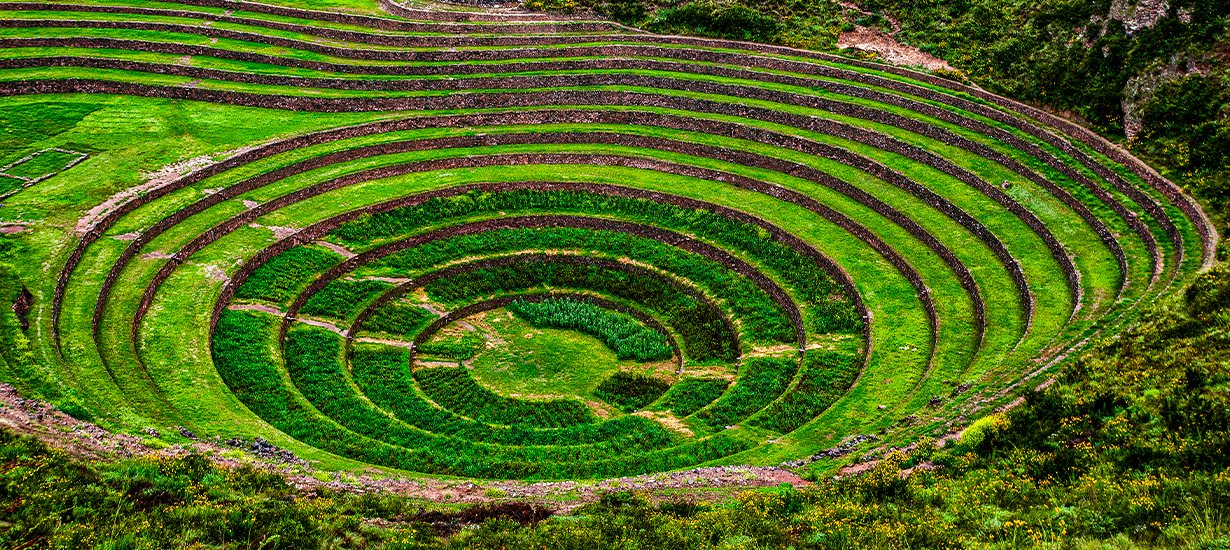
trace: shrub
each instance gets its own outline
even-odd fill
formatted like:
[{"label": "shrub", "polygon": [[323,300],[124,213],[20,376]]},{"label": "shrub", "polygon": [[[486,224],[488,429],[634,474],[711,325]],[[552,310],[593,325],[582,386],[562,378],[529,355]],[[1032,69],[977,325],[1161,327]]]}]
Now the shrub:
[{"label": "shrub", "polygon": [[663,10],[647,23],[646,28],[654,32],[663,33],[685,33],[741,40],[764,42],[772,41],[779,31],[779,24],[776,19],[744,5],[732,2],[726,3],[691,2],[680,7]]},{"label": "shrub", "polygon": [[994,414],[981,418],[970,425],[961,433],[961,443],[969,447],[978,447],[988,435],[992,435],[1003,430],[1010,424],[1010,420],[1002,414]]}]

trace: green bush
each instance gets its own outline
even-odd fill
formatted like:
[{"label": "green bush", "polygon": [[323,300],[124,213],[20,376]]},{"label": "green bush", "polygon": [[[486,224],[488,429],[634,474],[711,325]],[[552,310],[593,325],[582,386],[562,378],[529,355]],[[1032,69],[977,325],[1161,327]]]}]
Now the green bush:
[{"label": "green bush", "polygon": [[777,20],[754,9],[734,2],[721,3],[701,2],[694,1],[677,8],[664,9],[655,15],[645,26],[649,30],[660,33],[677,34],[692,34],[748,41],[769,42],[773,40],[779,31],[780,26]]}]

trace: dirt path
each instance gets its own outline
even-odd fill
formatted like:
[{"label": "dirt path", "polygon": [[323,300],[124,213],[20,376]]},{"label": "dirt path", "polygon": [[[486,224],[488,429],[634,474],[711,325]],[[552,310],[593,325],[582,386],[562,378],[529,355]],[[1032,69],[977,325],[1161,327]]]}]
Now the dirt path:
[{"label": "dirt path", "polygon": [[121,191],[113,195],[103,202],[87,211],[78,221],[76,230],[79,235],[87,232],[108,213],[122,204],[151,190],[173,182],[193,171],[207,167],[215,163],[214,159],[223,160],[244,152],[253,147],[246,147],[209,155],[205,155],[166,165],[152,173],[146,174],[147,179],[145,182]]},{"label": "dirt path", "polygon": [[326,248],[332,251],[347,258],[351,258],[357,255],[349,250],[339,245],[325,241],[320,241],[318,240],[313,243]]}]

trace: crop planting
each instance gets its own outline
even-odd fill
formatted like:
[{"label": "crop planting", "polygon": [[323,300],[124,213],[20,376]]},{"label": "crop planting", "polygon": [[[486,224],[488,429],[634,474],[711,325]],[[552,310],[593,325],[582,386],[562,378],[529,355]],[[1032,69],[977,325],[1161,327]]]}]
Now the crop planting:
[{"label": "crop planting", "polygon": [[1029,106],[938,76],[824,53],[718,39],[653,35],[608,21],[537,14],[415,9],[381,0],[381,12],[360,15],[227,0],[68,0],[63,3],[9,2],[0,6],[0,102],[3,223],[20,229],[23,260],[0,278],[1,295],[29,328],[4,327],[3,379],[51,399],[77,417],[125,429],[184,427],[202,435],[261,437],[329,468],[368,467],[463,477],[557,479],[626,476],[718,464],[773,465],[810,456],[852,435],[895,425],[913,436],[941,434],[973,407],[1004,402],[1092,344],[1118,334],[1150,303],[1187,284],[1212,260],[1218,234],[1196,204],[1177,186],[1088,130]]}]

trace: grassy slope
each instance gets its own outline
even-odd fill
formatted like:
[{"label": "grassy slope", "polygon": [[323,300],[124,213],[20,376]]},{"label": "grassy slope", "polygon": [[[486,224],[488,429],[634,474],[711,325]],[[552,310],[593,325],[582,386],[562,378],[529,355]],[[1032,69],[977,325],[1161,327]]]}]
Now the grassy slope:
[{"label": "grassy slope", "polygon": [[[319,547],[327,540],[352,548],[570,548],[606,545],[628,548],[713,548],[715,540],[759,548],[925,547],[930,548],[1150,548],[1217,549],[1228,546],[1230,491],[1226,387],[1230,380],[1223,365],[1230,359],[1230,270],[1219,268],[1200,277],[1188,291],[1157,306],[1121,338],[1106,342],[1064,371],[1058,382],[1042,392],[1030,393],[1021,407],[974,425],[960,441],[938,451],[926,441],[910,453],[892,452],[866,475],[822,482],[807,490],[777,489],[743,493],[729,504],[649,503],[635,495],[613,493],[563,519],[550,519],[529,528],[498,519],[446,539],[437,539],[429,525],[362,522],[362,518],[393,519],[417,504],[395,496],[346,496],[317,490],[317,498],[297,499],[279,478],[247,469],[221,470],[198,458],[132,460],[119,463],[81,463],[32,441],[0,433],[0,459],[11,466],[0,478],[0,492],[19,504],[4,511],[9,528],[0,533],[0,541],[12,547],[40,538],[52,547],[110,547],[116,540],[131,548],[202,545]],[[900,469],[924,463],[943,469],[917,469],[903,479]]]}]

